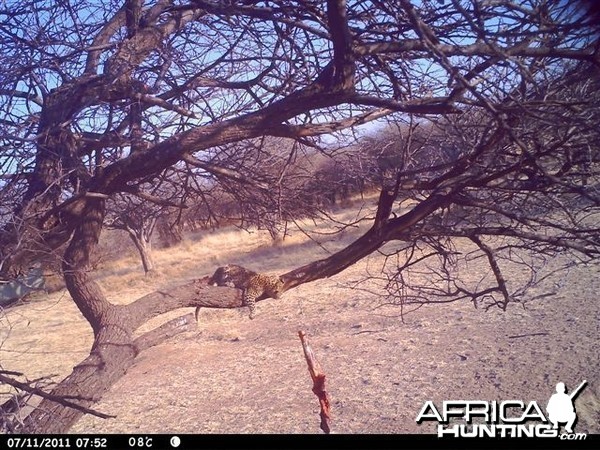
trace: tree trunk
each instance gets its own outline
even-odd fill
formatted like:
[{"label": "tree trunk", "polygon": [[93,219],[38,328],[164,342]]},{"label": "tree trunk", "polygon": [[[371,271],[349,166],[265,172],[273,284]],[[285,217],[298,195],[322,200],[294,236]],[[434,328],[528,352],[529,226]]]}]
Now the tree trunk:
[{"label": "tree trunk", "polygon": [[144,271],[146,275],[155,270],[155,267],[151,252],[151,241],[145,239],[145,236],[141,236],[137,233],[128,231],[129,235],[137,249],[140,255]]},{"label": "tree trunk", "polygon": [[[105,317],[106,325],[100,328],[92,350],[89,356],[74,368],[72,373],[65,379],[52,391],[53,395],[66,397],[77,401],[80,405],[90,407],[102,398],[103,394],[118,380],[123,376],[132,364],[137,354],[131,340],[131,335],[127,332],[122,319],[118,317],[117,311],[111,310]],[[33,412],[25,419],[23,428],[19,432],[27,434],[32,433],[65,433],[84,415],[81,411],[70,408],[49,400],[43,400]]]},{"label": "tree trunk", "polygon": [[[81,312],[93,329],[95,339],[89,356],[74,368],[73,372],[51,392],[56,396],[63,396],[76,401],[82,406],[88,407],[99,401],[107,390],[128,371],[140,350],[156,344],[174,334],[173,330],[185,331],[190,329],[190,318],[179,318],[134,340],[133,333],[142,324],[153,317],[181,306],[242,307],[241,295],[238,290],[226,288],[236,293],[223,300],[222,290],[207,286],[206,279],[186,285],[181,289],[172,289],[167,295],[161,292],[142,298],[130,305],[120,306],[109,303],[98,285],[88,277],[90,255],[98,243],[105,211],[104,199],[89,198],[81,212],[80,219],[70,244],[65,253],[63,268],[66,284],[71,296]],[[23,426],[16,431],[22,433],[66,433],[83,414],[81,411],[67,407],[52,400],[44,399],[40,404],[24,421]],[[208,293],[202,293],[202,286],[210,288]],[[198,298],[202,298],[203,302],[194,302]]]},{"label": "tree trunk", "polygon": [[136,221],[128,218],[124,218],[122,227],[128,234],[139,252],[145,274],[147,275],[155,271],[155,266],[151,251],[152,250],[151,241],[153,232],[157,221],[156,217],[147,218]]},{"label": "tree trunk", "polygon": [[[105,212],[104,200],[95,198],[87,201],[81,213],[79,221],[70,244],[65,253],[63,267],[65,281],[72,298],[83,315],[92,327],[95,337],[93,346],[88,358],[74,368],[73,372],[53,390],[53,394],[75,397],[84,406],[89,406],[98,401],[109,387],[124,374],[135,358],[136,354],[132,341],[131,331],[127,325],[127,317],[115,306],[109,303],[98,285],[88,277],[88,272],[91,253],[97,245]],[[81,412],[61,405],[49,400],[43,400],[40,404],[25,420],[22,432],[64,433],[82,416]]]}]

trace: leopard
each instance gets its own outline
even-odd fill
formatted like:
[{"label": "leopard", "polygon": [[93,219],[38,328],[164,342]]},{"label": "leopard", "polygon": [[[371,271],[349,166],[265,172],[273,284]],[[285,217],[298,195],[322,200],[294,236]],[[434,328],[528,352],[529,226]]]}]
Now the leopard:
[{"label": "leopard", "polygon": [[[279,276],[255,272],[238,265],[228,264],[228,265],[217,268],[214,274],[209,278],[208,283],[214,286],[225,286],[238,288],[243,290],[243,304],[249,308],[249,319],[255,319],[256,299],[264,295],[271,298],[279,299],[284,287],[284,282]],[[198,321],[198,313],[200,308],[196,308],[196,321]]]},{"label": "leopard", "polygon": [[217,268],[214,274],[209,279],[208,283],[213,286],[222,286],[243,288],[248,279],[257,274],[257,272],[252,271],[241,266],[232,264],[226,264],[228,265]]}]

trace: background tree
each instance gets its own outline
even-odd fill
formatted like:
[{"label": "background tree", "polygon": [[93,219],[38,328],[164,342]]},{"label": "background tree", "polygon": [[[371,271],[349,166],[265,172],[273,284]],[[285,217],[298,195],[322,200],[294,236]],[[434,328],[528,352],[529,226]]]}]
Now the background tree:
[{"label": "background tree", "polygon": [[[495,284],[481,291],[463,287],[428,265],[450,287],[421,288],[421,294],[476,298],[490,296],[504,305],[513,298],[498,263],[498,252],[516,247],[547,253],[570,251],[587,261],[598,258],[598,230],[590,214],[597,212],[597,149],[584,144],[597,128],[596,99],[586,77],[598,70],[598,30],[583,8],[556,0],[532,0],[527,3],[423,0],[416,5],[407,0],[247,1],[172,0],[105,2],[74,0],[61,1],[4,1],[0,11],[0,133],[2,168],[3,227],[0,235],[2,271],[10,271],[64,245],[63,272],[68,291],[95,334],[90,355],[51,392],[56,396],[76,394],[81,406],[90,406],[128,369],[140,351],[191,325],[190,314],[134,339],[134,332],[150,318],[183,306],[239,307],[242,301],[238,290],[210,287],[202,280],[140,298],[129,305],[111,305],[87,269],[107,215],[107,200],[135,190],[169,168],[189,164],[201,168],[235,143],[250,142],[263,136],[286,137],[304,144],[318,143],[318,137],[383,118],[410,123],[428,117],[441,130],[440,145],[427,146],[438,165],[423,167],[406,144],[401,166],[385,166],[373,227],[341,252],[283,275],[287,288],[336,274],[393,240],[413,259],[399,261],[400,272],[426,258],[438,260],[443,268],[452,257],[451,237],[468,237],[494,273]],[[67,430],[83,413],[46,398],[24,421],[22,432],[59,432]],[[239,175],[216,165],[206,172],[220,184]],[[261,188],[253,170],[238,179]],[[460,209],[480,214],[481,222],[461,218]],[[241,158],[237,172],[252,166],[252,160]],[[543,208],[541,212],[522,213],[523,205]],[[458,217],[447,221],[443,212],[457,210]],[[505,239],[494,249],[492,238]]]},{"label": "background tree", "polygon": [[151,252],[152,246],[152,237],[158,220],[162,218],[165,222],[172,210],[178,211],[185,207],[185,192],[178,179],[168,172],[149,183],[145,183],[132,189],[129,193],[116,194],[107,204],[107,224],[109,228],[122,230],[127,232],[139,253],[144,271],[147,274],[154,271],[155,267]]},{"label": "background tree", "polygon": [[197,217],[200,221],[212,221],[216,224],[231,223],[242,227],[255,226],[259,229],[267,229],[274,241],[285,238],[288,221],[298,218],[315,216],[315,207],[303,194],[313,175],[305,142],[279,138],[260,138],[219,147],[208,153],[209,161],[201,161],[192,157],[186,157],[185,177],[190,181],[187,192],[196,199],[195,208],[198,212]]}]

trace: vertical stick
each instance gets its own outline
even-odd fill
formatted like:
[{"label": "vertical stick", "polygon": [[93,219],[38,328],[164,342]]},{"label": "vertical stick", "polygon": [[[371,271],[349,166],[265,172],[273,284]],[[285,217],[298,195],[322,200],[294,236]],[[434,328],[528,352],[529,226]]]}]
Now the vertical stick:
[{"label": "vertical stick", "polygon": [[328,396],[325,390],[325,376],[320,365],[315,356],[313,351],[309,345],[304,332],[300,330],[298,333],[301,341],[308,367],[309,372],[313,381],[313,385],[312,392],[318,397],[321,409],[320,413],[321,421],[320,428],[327,434],[331,433],[330,422],[331,418],[330,413],[330,404]]}]

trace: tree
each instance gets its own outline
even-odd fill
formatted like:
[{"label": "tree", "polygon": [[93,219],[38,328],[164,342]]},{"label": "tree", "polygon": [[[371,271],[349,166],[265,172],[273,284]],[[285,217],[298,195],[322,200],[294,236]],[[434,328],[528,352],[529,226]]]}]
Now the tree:
[{"label": "tree", "polygon": [[122,193],[115,195],[113,199],[107,203],[107,227],[126,231],[134,244],[140,255],[144,271],[147,275],[155,270],[155,266],[151,253],[152,243],[151,239],[158,220],[167,217],[172,210],[180,210],[185,208],[185,193],[184,188],[176,178],[172,179],[173,175],[168,173],[164,173],[154,181],[148,191],[146,191],[137,186],[128,193]]},{"label": "tree", "polygon": [[[582,7],[557,0],[532,0],[526,3],[470,1],[358,1],[287,1],[124,0],[120,2],[10,0],[0,9],[0,115],[2,172],[3,222],[0,238],[2,272],[25,266],[41,253],[67,246],[63,256],[64,279],[72,298],[94,331],[94,343],[89,356],[52,390],[54,396],[77,394],[80,406],[91,406],[129,368],[140,351],[191,325],[191,314],[134,339],[132,333],[150,318],[182,306],[240,307],[239,290],[206,286],[206,280],[197,280],[164,293],[156,291],[128,305],[111,305],[87,270],[107,215],[107,201],[123,193],[142,192],[164,170],[194,163],[219,184],[225,178],[244,184],[261,182],[241,170],[253,162],[241,159],[238,169],[211,164],[211,156],[230,145],[266,136],[285,137],[316,146],[320,136],[353,128],[380,118],[408,122],[429,119],[451,133],[455,157],[430,157],[440,163],[430,168],[406,162],[394,176],[383,176],[373,227],[343,251],[282,275],[286,289],[336,274],[392,241],[416,250],[428,245],[440,259],[452,257],[443,243],[453,236],[467,236],[485,257],[498,284],[484,293],[453,287],[444,294],[459,296],[500,295],[501,302],[512,299],[489,237],[506,237],[501,249],[517,247],[548,252],[571,251],[587,262],[599,258],[598,229],[587,217],[598,210],[598,151],[596,145],[597,103],[589,76],[598,68],[598,29]],[[25,420],[21,432],[59,432],[67,430],[83,413],[46,398]],[[486,223],[461,222],[460,209],[484,212]],[[400,211],[396,203],[404,192],[418,192],[409,208]],[[542,207],[550,216],[513,210],[520,203]],[[446,144],[427,148],[445,156]],[[455,210],[459,215],[447,222],[443,212]]]},{"label": "tree", "polygon": [[[497,136],[497,142],[488,144],[495,123],[483,118],[478,111],[467,111],[459,117],[445,118],[407,130],[386,130],[362,143],[381,160],[396,181],[397,199],[406,205],[418,204],[432,189],[456,190],[451,196],[452,200],[395,239],[405,242],[386,250],[386,268],[378,278],[389,294],[388,301],[413,308],[428,303],[455,301],[466,297],[476,305],[507,307],[510,302],[526,301],[530,288],[538,286],[548,276],[576,264],[596,260],[599,228],[592,218],[598,207],[598,163],[600,152],[597,144],[598,107],[582,107],[588,100],[597,101],[598,76],[588,77],[579,69],[573,69],[550,81],[529,99],[544,98],[548,102],[534,112],[525,110],[505,130],[511,138]],[[468,278],[469,261],[484,259],[490,270],[489,278]],[[469,163],[458,171],[459,178],[447,176],[478,152],[477,164]],[[504,270],[518,267],[523,279],[508,279]],[[428,284],[410,282],[411,276],[428,272]],[[561,268],[554,259],[560,253],[572,253]],[[456,247],[457,240],[462,242],[462,254]],[[562,109],[568,103],[575,109]]]},{"label": "tree", "polygon": [[188,180],[187,196],[194,199],[196,214],[187,215],[191,219],[195,218],[202,222],[233,223],[242,227],[254,226],[268,231],[274,240],[282,239],[286,236],[287,222],[302,217],[313,217],[316,213],[316,207],[306,199],[307,184],[312,180],[313,171],[307,161],[310,157],[305,141],[297,141],[290,139],[262,137],[238,143],[221,146],[208,154],[209,161],[200,161],[191,157],[185,158],[186,165],[180,178]]},{"label": "tree", "polygon": [[155,270],[155,265],[151,254],[152,244],[151,240],[157,221],[160,216],[160,212],[150,207],[143,203],[140,204],[130,197],[122,197],[119,203],[115,204],[116,211],[114,219],[109,222],[108,227],[114,229],[118,229],[127,232],[139,253],[145,274],[149,274]]}]

